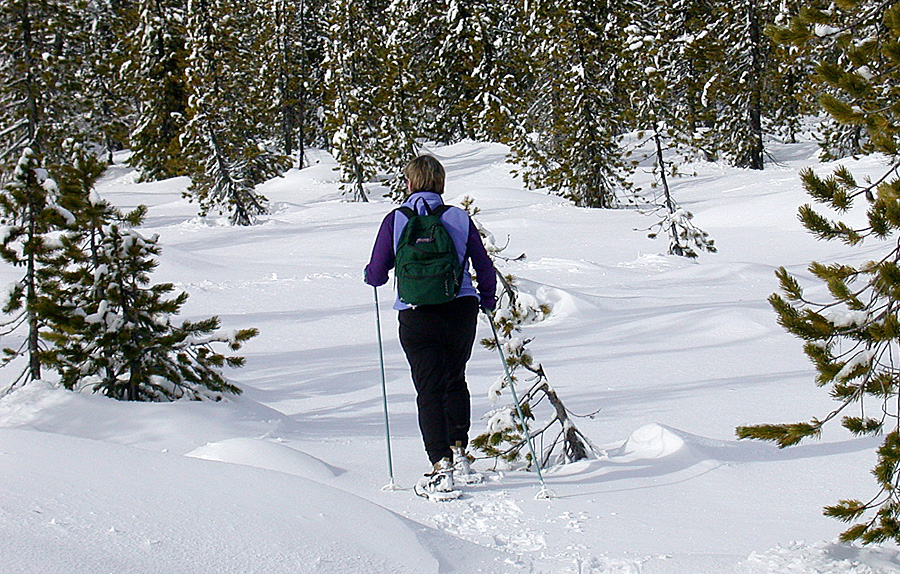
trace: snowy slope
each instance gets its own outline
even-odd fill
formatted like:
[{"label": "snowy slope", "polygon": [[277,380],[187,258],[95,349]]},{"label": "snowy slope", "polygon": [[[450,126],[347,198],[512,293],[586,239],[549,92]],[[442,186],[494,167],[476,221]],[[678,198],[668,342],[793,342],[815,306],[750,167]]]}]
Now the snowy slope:
[{"label": "snowy slope", "polygon": [[[201,219],[181,196],[186,179],[136,184],[133,171],[116,164],[101,181],[100,194],[124,208],[146,202],[151,208],[144,232],[160,234],[163,253],[154,281],[170,281],[190,293],[184,318],[220,315],[225,329],[258,326],[261,334],[244,348],[248,366],[230,374],[246,393],[225,403],[125,404],[36,384],[0,400],[0,573],[137,572],[370,572],[719,573],[900,572],[896,547],[860,549],[833,542],[843,525],[821,515],[821,507],[843,498],[873,495],[870,474],[877,440],[853,438],[835,427],[820,441],[780,451],[768,445],[734,441],[735,425],[806,420],[831,408],[829,397],[815,386],[800,344],[779,328],[765,298],[778,288],[773,270],[782,265],[805,279],[809,261],[862,260],[880,252],[877,243],[855,249],[813,240],[796,221],[796,208],[807,200],[796,173],[813,162],[814,145],[774,147],[775,161],[762,172],[745,172],[714,164],[689,165],[674,183],[675,196],[715,240],[720,252],[693,262],[664,255],[666,241],[640,233],[654,221],[634,210],[583,210],[544,193],[527,191],[510,175],[503,146],[467,142],[432,150],[448,167],[447,201],[473,196],[483,224],[522,261],[503,263],[503,270],[518,275],[523,290],[554,306],[549,320],[528,327],[530,348],[573,413],[598,413],[576,422],[602,452],[597,458],[552,470],[545,476],[557,499],[536,501],[536,476],[521,471],[488,472],[488,481],[454,504],[435,505],[404,491],[381,491],[388,481],[372,289],[360,280],[377,226],[392,204],[377,198],[367,204],[343,202],[330,158],[262,186],[274,210],[259,226],[233,229],[216,217]],[[396,483],[408,489],[427,465],[415,420],[414,395],[399,345],[389,289],[381,288],[381,301]],[[492,408],[486,393],[501,372],[498,356],[477,347],[468,371],[475,421]],[[850,163],[857,174],[877,174],[883,167],[872,157]],[[0,268],[0,279],[13,280],[13,270]]]},{"label": "snowy slope", "polygon": [[344,572],[349,573],[394,572],[413,573],[442,571],[442,561],[448,553],[473,572],[497,572],[496,552],[434,533],[370,502],[301,476],[132,449],[113,444],[33,431],[3,429],[0,433],[0,454],[3,458],[4,480],[10,481],[2,491],[2,572],[81,573],[113,572],[156,573]]}]

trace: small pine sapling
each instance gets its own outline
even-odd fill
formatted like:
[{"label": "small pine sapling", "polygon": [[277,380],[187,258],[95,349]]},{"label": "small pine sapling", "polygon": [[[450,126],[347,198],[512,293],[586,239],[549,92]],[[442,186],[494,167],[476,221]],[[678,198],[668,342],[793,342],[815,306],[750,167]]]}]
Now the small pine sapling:
[{"label": "small pine sapling", "polygon": [[651,239],[656,237],[661,233],[667,233],[669,240],[668,254],[686,257],[693,259],[697,258],[701,250],[714,254],[717,250],[714,241],[709,237],[708,233],[697,227],[693,222],[693,214],[679,205],[672,196],[666,173],[667,170],[659,128],[653,134],[656,152],[656,160],[654,168],[663,191],[663,201],[661,205],[656,205],[652,213],[662,213],[661,220],[649,228],[649,235]]},{"label": "small pine sapling", "polygon": [[87,388],[119,400],[166,401],[185,398],[196,400],[221,400],[223,393],[240,393],[240,389],[224,379],[221,370],[224,366],[239,367],[245,362],[242,357],[228,356],[215,350],[215,345],[225,345],[231,352],[240,349],[243,343],[257,334],[256,329],[244,329],[230,335],[217,333],[221,321],[216,317],[174,325],[169,318],[177,313],[188,298],[186,292],[169,298],[175,287],[171,284],[150,284],[150,273],[158,266],[155,258],[160,252],[156,237],[143,237],[136,229],[142,222],[147,210],[143,206],[125,215],[95,194],[93,185],[101,172],[93,156],[76,147],[70,165],[60,170],[60,185],[72,195],[80,196],[79,221],[75,228],[62,237],[63,251],[58,259],[57,273],[61,284],[61,303],[44,338],[52,343],[51,362],[59,373],[61,386],[75,390]]},{"label": "small pine sapling", "polygon": [[[569,463],[586,458],[596,450],[573,422],[573,416],[551,385],[542,365],[535,362],[527,347],[532,339],[520,337],[523,325],[540,321],[547,317],[551,311],[549,305],[537,301],[534,297],[520,291],[515,276],[497,272],[501,290],[493,317],[513,383],[519,380],[516,373],[526,371],[528,390],[519,395],[519,406],[525,419],[535,421],[534,411],[545,399],[553,409],[549,420],[536,429],[527,429],[533,439],[540,438],[542,447],[537,449],[540,469],[555,463]],[[515,404],[505,405],[486,414],[486,431],[472,440],[472,446],[488,457],[508,464],[524,459],[529,467],[533,463],[525,441],[526,430],[518,416]],[[506,247],[498,247],[493,236],[473,217],[475,223],[486,244],[487,251],[494,261],[511,259],[500,255]],[[500,399],[508,383],[504,375],[488,391],[493,403]],[[471,216],[477,215],[478,209],[473,206],[473,200],[467,197],[460,203]],[[493,339],[483,339],[481,345],[495,351],[497,342]],[[513,260],[524,260],[523,254]]]}]

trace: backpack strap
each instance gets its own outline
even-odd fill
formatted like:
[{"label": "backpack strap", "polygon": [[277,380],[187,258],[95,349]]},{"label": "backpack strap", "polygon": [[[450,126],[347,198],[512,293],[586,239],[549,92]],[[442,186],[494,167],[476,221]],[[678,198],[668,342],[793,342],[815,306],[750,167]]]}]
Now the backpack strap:
[{"label": "backpack strap", "polygon": [[449,210],[451,206],[446,204],[441,204],[432,211],[431,214],[434,215],[438,216],[440,218],[445,212]]},{"label": "backpack strap", "polygon": [[[442,204],[432,210],[428,207],[426,202],[427,215],[435,215],[440,218],[451,206],[446,204]],[[398,211],[410,219],[419,214],[408,206],[400,206],[394,211]]]},{"label": "backpack strap", "polygon": [[410,219],[418,214],[410,208],[406,206],[401,206],[394,210],[401,213],[407,217],[407,219]]}]

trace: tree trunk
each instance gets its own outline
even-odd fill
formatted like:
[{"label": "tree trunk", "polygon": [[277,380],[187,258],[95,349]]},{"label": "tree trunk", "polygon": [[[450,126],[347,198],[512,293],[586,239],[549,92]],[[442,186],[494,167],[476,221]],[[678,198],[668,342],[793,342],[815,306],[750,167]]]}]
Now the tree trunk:
[{"label": "tree trunk", "polygon": [[[656,148],[657,160],[660,172],[660,177],[664,192],[667,212],[671,215],[675,213],[675,204],[671,196],[670,190],[667,182],[666,169],[663,153],[661,138],[657,130],[654,127],[654,137]],[[675,222],[671,220],[669,229],[670,241],[669,254],[680,256],[684,255],[682,248],[677,241],[678,234]]]},{"label": "tree trunk", "polygon": [[747,4],[752,63],[752,69],[749,87],[751,91],[750,98],[749,120],[752,140],[751,145],[751,150],[748,167],[751,169],[764,170],[764,153],[762,123],[762,84],[763,64],[761,51],[763,39],[760,28],[757,0],[748,0]]},{"label": "tree trunk", "polygon": [[33,58],[35,49],[33,36],[29,1],[25,0],[22,4],[21,17],[24,67],[26,74],[25,88],[26,92],[27,134],[27,144],[36,152],[41,152],[38,138],[40,118],[38,98],[39,99],[38,83],[34,68],[35,64]]},{"label": "tree trunk", "polygon": [[[40,207],[33,197],[28,208],[28,231],[27,240],[24,251],[27,255],[26,282],[26,311],[28,318],[28,345],[29,377],[32,381],[41,379],[41,367],[39,343],[39,332],[40,324],[36,311],[38,292],[37,285],[35,244],[37,240],[37,219],[40,215]],[[39,185],[36,181],[32,184]]]},{"label": "tree trunk", "polygon": [[[573,462],[587,458],[588,454],[588,447],[579,435],[577,428],[572,423],[569,417],[568,412],[555,390],[544,380],[540,385],[539,389],[544,392],[555,411],[556,416],[563,428],[563,451],[564,457],[567,462]],[[542,467],[546,464],[547,460],[541,460]]]}]

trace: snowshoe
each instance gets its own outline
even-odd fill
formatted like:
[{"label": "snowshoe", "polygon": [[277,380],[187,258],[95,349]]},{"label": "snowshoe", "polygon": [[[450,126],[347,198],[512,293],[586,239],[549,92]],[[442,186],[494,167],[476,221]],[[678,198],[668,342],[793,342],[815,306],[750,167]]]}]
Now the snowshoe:
[{"label": "snowshoe", "polygon": [[454,481],[460,483],[468,485],[474,485],[484,483],[484,476],[472,469],[468,455],[465,450],[460,444],[451,448],[453,455],[453,477]]},{"label": "snowshoe", "polygon": [[430,500],[440,502],[454,500],[461,496],[463,493],[455,488],[453,473],[453,466],[450,460],[446,458],[435,463],[432,472],[424,475],[415,485],[414,490],[417,495]]}]

